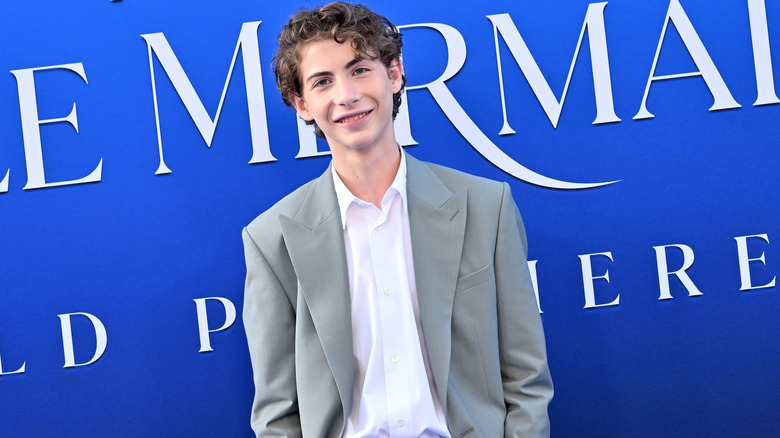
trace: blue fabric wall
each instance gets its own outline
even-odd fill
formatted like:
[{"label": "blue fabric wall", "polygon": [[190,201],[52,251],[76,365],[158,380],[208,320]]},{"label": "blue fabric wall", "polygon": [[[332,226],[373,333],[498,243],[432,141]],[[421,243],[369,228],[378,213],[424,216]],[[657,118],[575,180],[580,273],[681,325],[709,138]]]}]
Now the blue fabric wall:
[{"label": "blue fabric wall", "polygon": [[[775,283],[780,270],[780,185],[777,131],[780,104],[774,93],[773,61],[780,57],[780,4],[772,0],[716,1],[672,0],[594,3],[579,0],[471,2],[367,1],[404,29],[408,122],[399,122],[409,154],[511,184],[526,225],[556,392],[550,411],[554,437],[774,436],[779,429],[780,301]],[[0,66],[8,72],[0,83],[0,436],[250,436],[251,369],[240,319],[244,270],[240,231],[245,224],[291,190],[321,173],[328,164],[327,145],[299,139],[295,114],[279,100],[270,67],[276,36],[295,5],[269,2],[37,1],[4,3],[0,17]],[[205,140],[199,129],[211,125],[221,107],[213,138]],[[565,183],[610,183],[591,188],[561,188]],[[263,102],[264,115],[248,107],[252,101]],[[196,99],[176,86],[190,82]],[[250,67],[253,53],[263,69],[259,74]],[[199,102],[208,118],[194,122]],[[174,57],[188,80],[174,75]],[[500,135],[505,119],[515,134]],[[160,149],[170,173],[161,172]],[[239,40],[242,44],[232,71],[231,64]],[[228,71],[233,72],[221,104]]]}]

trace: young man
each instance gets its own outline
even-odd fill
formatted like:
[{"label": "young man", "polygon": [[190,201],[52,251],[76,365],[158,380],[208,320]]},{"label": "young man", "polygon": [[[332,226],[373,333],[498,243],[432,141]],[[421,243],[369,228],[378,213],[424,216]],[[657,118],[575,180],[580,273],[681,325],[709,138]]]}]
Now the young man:
[{"label": "young man", "polygon": [[353,437],[549,437],[547,406],[553,394],[541,324],[527,266],[524,227],[507,185],[415,160],[396,143],[393,126],[405,80],[401,60],[401,36],[391,22],[359,5],[332,3],[320,8],[296,13],[281,32],[274,70],[283,99],[328,142],[332,156],[331,167],[320,177],[298,189],[251,222],[243,231],[247,271],[243,316],[253,367],[256,392],[251,419],[256,436]]}]

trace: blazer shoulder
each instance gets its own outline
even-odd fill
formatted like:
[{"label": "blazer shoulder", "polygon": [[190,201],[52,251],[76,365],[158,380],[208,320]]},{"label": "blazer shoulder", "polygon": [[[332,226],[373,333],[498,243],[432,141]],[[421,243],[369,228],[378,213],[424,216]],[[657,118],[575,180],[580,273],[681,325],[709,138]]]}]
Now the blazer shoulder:
[{"label": "blazer shoulder", "polygon": [[483,187],[490,190],[501,190],[502,182],[471,174],[456,169],[433,163],[427,162],[423,162],[446,184],[451,182],[457,184],[465,184],[476,187]]},{"label": "blazer shoulder", "polygon": [[424,162],[431,170],[448,188],[454,192],[462,188],[473,194],[480,194],[475,198],[486,200],[500,200],[506,190],[508,190],[506,183],[474,175],[455,169],[432,163]]},{"label": "blazer shoulder", "polygon": [[302,206],[317,179],[314,179],[296,189],[277,202],[272,206],[263,212],[250,222],[246,227],[248,233],[256,242],[261,240],[266,237],[270,237],[281,234],[279,222],[279,217],[283,215],[290,217],[295,217]]}]

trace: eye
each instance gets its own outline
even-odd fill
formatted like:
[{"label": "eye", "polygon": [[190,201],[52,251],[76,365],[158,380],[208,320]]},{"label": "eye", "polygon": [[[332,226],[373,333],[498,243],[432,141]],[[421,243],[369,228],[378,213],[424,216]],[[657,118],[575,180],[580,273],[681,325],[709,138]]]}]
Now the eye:
[{"label": "eye", "polygon": [[358,75],[360,75],[366,73],[370,71],[370,69],[366,67],[357,67],[353,72],[353,74]]},{"label": "eye", "polygon": [[323,78],[316,81],[312,84],[312,86],[313,90],[315,88],[322,87],[327,85],[330,83],[330,79],[326,78]]}]

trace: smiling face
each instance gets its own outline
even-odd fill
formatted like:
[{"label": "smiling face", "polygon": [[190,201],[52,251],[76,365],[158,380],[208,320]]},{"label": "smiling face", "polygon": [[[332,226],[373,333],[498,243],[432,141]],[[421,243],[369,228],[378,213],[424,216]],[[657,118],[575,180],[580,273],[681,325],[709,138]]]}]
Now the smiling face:
[{"label": "smiling face", "polygon": [[393,94],[401,90],[403,68],[398,60],[394,60],[388,69],[381,61],[356,54],[348,40],[340,44],[332,39],[310,42],[301,49],[300,58],[301,94],[291,96],[291,102],[300,116],[305,120],[314,120],[325,135],[334,156],[351,152],[367,152],[376,147],[397,148],[393,127]]}]

